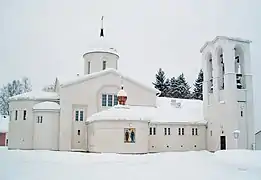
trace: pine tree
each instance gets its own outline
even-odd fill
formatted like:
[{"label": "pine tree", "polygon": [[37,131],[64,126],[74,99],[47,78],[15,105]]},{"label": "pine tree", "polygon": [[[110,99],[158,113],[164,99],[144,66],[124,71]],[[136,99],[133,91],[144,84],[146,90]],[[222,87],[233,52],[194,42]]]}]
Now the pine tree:
[{"label": "pine tree", "polygon": [[176,83],[176,87],[177,86],[175,91],[176,95],[175,94],[176,98],[189,99],[191,98],[190,87],[185,78],[184,74],[182,72],[182,74],[178,76],[175,83]]},{"label": "pine tree", "polygon": [[203,73],[202,69],[201,69],[196,80],[195,79],[194,87],[192,95],[192,98],[195,99],[203,100]]},{"label": "pine tree", "polygon": [[160,97],[165,97],[167,96],[168,88],[169,81],[166,77],[165,73],[160,67],[159,69],[156,75],[155,74],[156,80],[156,81],[152,83],[156,89],[157,89],[161,92]]},{"label": "pine tree", "polygon": [[175,77],[173,77],[170,79],[170,83],[169,92],[168,93],[171,98],[177,98],[181,95],[180,94],[178,91],[178,87],[177,89],[178,85]]}]

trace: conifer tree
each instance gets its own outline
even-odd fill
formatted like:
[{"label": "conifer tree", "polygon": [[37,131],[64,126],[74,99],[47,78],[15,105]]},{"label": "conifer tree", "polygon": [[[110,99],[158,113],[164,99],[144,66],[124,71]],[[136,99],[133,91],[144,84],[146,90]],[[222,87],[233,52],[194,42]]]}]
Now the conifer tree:
[{"label": "conifer tree", "polygon": [[156,75],[155,74],[156,80],[156,81],[152,83],[156,89],[157,89],[161,92],[160,97],[167,97],[168,87],[169,81],[166,77],[165,73],[160,67],[159,69]]},{"label": "conifer tree", "polygon": [[194,87],[192,95],[192,98],[195,99],[203,100],[203,73],[202,69],[201,69],[196,80],[195,79]]},{"label": "conifer tree", "polygon": [[183,73],[177,77],[176,82],[176,95],[177,97],[175,98],[189,99],[191,98],[190,87],[188,83],[185,78],[184,74]]},{"label": "conifer tree", "polygon": [[177,98],[181,95],[180,94],[178,91],[178,87],[177,89],[178,85],[175,77],[172,77],[170,80],[170,85],[168,95],[169,93],[169,97],[173,98]]}]

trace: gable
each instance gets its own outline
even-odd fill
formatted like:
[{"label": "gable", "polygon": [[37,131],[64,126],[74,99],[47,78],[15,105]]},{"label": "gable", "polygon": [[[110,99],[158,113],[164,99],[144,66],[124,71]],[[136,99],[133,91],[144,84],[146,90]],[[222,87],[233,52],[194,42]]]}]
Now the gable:
[{"label": "gable", "polygon": [[91,74],[80,76],[72,80],[61,84],[61,87],[68,87],[77,84],[93,79],[97,79],[102,76],[104,76],[110,74],[114,74],[114,75],[122,77],[123,80],[126,80],[142,88],[147,90],[147,91],[155,93],[155,96],[159,91],[152,87],[147,86],[137,81],[132,78],[125,76],[121,73],[118,71],[114,69],[108,68],[108,69],[98,72],[93,73]]}]

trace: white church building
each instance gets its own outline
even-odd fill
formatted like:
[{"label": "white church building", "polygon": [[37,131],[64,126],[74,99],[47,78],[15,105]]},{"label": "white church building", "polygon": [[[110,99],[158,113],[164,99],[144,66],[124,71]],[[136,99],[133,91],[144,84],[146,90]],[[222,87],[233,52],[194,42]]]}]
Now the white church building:
[{"label": "white church building", "polygon": [[[232,149],[236,148],[251,149],[254,143],[254,130],[252,77],[250,67],[250,41],[241,39],[217,36],[213,41],[208,42],[201,48],[204,77],[203,90],[204,101],[157,97],[158,90],[148,87],[118,71],[119,55],[115,49],[109,47],[101,46],[87,52],[83,55],[84,63],[84,75],[75,77],[72,81],[62,82],[57,78],[53,90],[48,92],[41,91],[37,92],[34,91],[19,95],[10,98],[10,116],[8,149],[28,149],[70,151],[128,153],[142,153],[176,151],[203,150],[215,151],[221,149]],[[101,29],[101,41],[104,41],[103,29]]]}]

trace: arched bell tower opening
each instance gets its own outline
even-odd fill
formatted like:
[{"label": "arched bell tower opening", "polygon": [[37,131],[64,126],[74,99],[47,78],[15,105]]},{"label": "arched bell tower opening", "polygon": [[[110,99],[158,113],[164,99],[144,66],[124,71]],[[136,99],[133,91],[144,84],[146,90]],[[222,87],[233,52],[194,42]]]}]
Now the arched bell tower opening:
[{"label": "arched bell tower opening", "polygon": [[213,93],[213,57],[211,53],[209,52],[206,57],[207,65],[207,79],[208,89],[208,93]]},{"label": "arched bell tower opening", "polygon": [[[222,36],[217,36],[214,40],[206,42],[201,49],[203,64],[204,77],[206,80],[203,84],[203,91],[204,95],[203,100],[203,108],[204,118],[208,121],[207,130],[207,142],[208,150],[215,151],[225,148],[230,149],[251,149],[254,142],[254,113],[253,111],[254,107],[253,88],[251,66],[250,45],[251,41],[238,38],[234,38]],[[233,132],[240,132],[239,137],[235,140]]]},{"label": "arched bell tower opening", "polygon": [[244,75],[244,52],[242,48],[238,45],[237,44],[234,48],[234,52],[235,66],[236,79],[236,83],[237,89],[245,89],[246,87],[245,88]]},{"label": "arched bell tower opening", "polygon": [[225,68],[224,57],[223,50],[220,46],[219,48],[218,46],[216,56],[217,60],[217,64],[218,76],[218,89],[220,90],[224,90],[225,86],[224,78],[225,74]]}]

